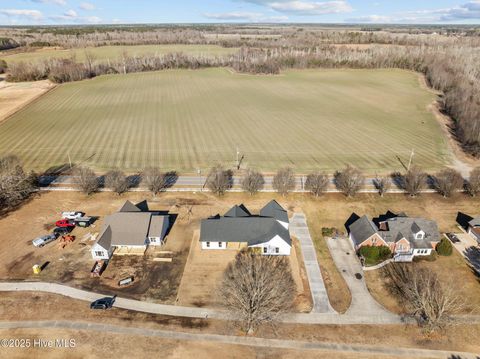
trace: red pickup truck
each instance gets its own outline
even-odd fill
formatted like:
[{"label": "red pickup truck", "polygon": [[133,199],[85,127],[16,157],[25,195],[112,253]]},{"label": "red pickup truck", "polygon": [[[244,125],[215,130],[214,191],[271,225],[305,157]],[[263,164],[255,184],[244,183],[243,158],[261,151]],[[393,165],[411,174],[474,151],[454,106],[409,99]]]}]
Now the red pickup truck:
[{"label": "red pickup truck", "polygon": [[75,227],[75,223],[72,221],[67,219],[63,219],[58,221],[54,224],[58,227],[65,228],[71,227]]}]

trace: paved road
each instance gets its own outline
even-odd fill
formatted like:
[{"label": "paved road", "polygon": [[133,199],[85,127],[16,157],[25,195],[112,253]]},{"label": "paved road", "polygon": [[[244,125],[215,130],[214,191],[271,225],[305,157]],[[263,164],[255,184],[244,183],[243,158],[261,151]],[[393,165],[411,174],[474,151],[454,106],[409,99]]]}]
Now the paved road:
[{"label": "paved road", "polygon": [[387,310],[377,302],[373,298],[367,288],[364,278],[364,274],[361,265],[349,240],[343,237],[337,238],[327,238],[327,244],[333,259],[338,269],[341,273],[351,291],[352,301],[350,306],[345,315],[361,315],[365,313],[380,318],[392,318],[396,316]]},{"label": "paved road", "polygon": [[[205,187],[206,176],[179,176],[170,179],[170,186],[164,191],[208,191]],[[41,176],[39,180],[42,190],[70,191],[75,190],[74,184],[74,177],[70,176],[62,175],[60,176]],[[377,191],[373,183],[373,178],[366,178],[364,188],[359,192],[368,193],[376,193]],[[305,192],[304,189],[305,176],[297,176],[295,180],[296,184],[294,192]],[[273,176],[264,176],[265,183],[263,192],[273,192],[272,184],[273,180]],[[241,176],[234,176],[232,189],[228,191],[240,191]],[[335,193],[339,193],[334,184],[333,178],[331,178],[327,192]],[[405,193],[393,183],[389,192],[394,193]],[[132,191],[149,191],[145,188],[141,186],[129,189]],[[435,190],[429,189],[421,191],[427,193],[435,192]],[[100,189],[107,191],[109,189]]]},{"label": "paved road", "polygon": [[423,349],[407,348],[388,346],[349,344],[326,342],[313,342],[290,340],[226,335],[182,332],[165,330],[140,328],[131,326],[127,327],[117,325],[85,322],[61,321],[17,321],[15,322],[0,322],[0,329],[37,329],[52,329],[79,330],[92,332],[134,335],[163,338],[172,340],[212,342],[223,344],[239,345],[251,347],[299,350],[312,350],[343,353],[349,353],[364,354],[373,356],[382,355],[400,356],[406,358],[451,358],[472,359],[479,358],[473,353]]},{"label": "paved road", "polygon": [[317,259],[315,248],[310,235],[305,216],[303,213],[295,213],[290,221],[290,232],[299,239],[300,244],[311,292],[313,300],[313,307],[312,312],[317,313],[331,313],[335,312],[331,306],[328,297]]}]

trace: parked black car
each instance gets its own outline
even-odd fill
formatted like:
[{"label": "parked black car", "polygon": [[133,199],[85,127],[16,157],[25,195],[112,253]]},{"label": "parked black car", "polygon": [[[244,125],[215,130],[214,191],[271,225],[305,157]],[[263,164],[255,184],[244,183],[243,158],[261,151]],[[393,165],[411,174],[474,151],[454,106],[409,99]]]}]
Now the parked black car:
[{"label": "parked black car", "polygon": [[446,233],[446,235],[452,243],[459,243],[460,241],[459,239],[455,234],[451,233]]},{"label": "parked black car", "polygon": [[116,295],[112,296],[114,297],[106,297],[96,300],[90,304],[90,309],[100,309],[105,310],[110,308],[113,307],[116,297]]},{"label": "parked black car", "polygon": [[57,227],[53,229],[53,234],[58,237],[64,235],[71,233],[72,227]]}]

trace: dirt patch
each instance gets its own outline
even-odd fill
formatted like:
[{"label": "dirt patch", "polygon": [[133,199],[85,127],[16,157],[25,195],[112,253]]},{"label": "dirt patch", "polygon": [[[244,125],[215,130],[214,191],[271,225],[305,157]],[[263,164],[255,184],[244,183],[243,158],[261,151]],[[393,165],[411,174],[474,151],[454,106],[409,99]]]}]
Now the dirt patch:
[{"label": "dirt patch", "polygon": [[48,80],[32,82],[10,83],[5,81],[5,75],[0,75],[0,124],[12,115],[47,92],[57,86]]},{"label": "dirt patch", "polygon": [[[25,293],[0,293],[0,314],[3,320],[61,320],[98,322],[152,329],[164,329],[188,332],[233,335],[242,335],[230,322],[208,319],[186,319],[127,311],[118,308],[100,313],[89,309],[88,303],[56,295],[42,293],[25,295]],[[267,326],[262,327],[255,335],[259,337],[296,340],[332,342],[399,347],[406,347],[479,352],[478,336],[480,332],[480,325],[465,325],[448,328],[433,337],[426,338],[418,327],[413,325],[309,325],[279,324],[274,328]],[[129,337],[110,346],[110,341],[104,345],[97,345],[96,338],[104,338],[104,333],[91,332],[92,337],[79,337],[79,332],[75,331],[75,336],[79,341],[79,348],[89,347],[89,355],[108,347],[114,354],[121,348],[129,353],[142,345],[142,337]],[[3,337],[11,337],[24,332],[12,331],[2,331]],[[43,337],[43,331],[36,329],[27,333]],[[230,348],[228,357],[237,357],[235,349]],[[302,358],[306,357],[312,351],[302,351]],[[276,357],[285,357],[285,351],[281,350]],[[337,354],[323,357],[331,358],[343,358]],[[156,337],[154,343],[161,343],[161,339]],[[68,336],[70,332],[62,330],[62,333]],[[185,341],[186,345],[191,346],[193,342]],[[143,350],[150,350],[152,346],[146,346]],[[70,352],[70,358],[76,352]],[[355,358],[362,358],[355,353]],[[239,353],[239,357],[246,353]],[[269,348],[268,353],[273,354]],[[162,353],[168,355],[162,349]],[[317,355],[311,358],[321,357]]]},{"label": "dirt patch", "polygon": [[[187,259],[195,230],[200,228],[200,219],[219,213],[223,214],[234,204],[244,203],[254,213],[274,197],[283,207],[306,213],[309,228],[316,248],[322,274],[332,306],[338,311],[345,311],[350,304],[350,293],[340,273],[334,264],[322,235],[322,227],[335,228],[345,232],[344,223],[354,213],[373,217],[390,210],[397,213],[403,211],[412,216],[420,216],[436,220],[442,233],[457,230],[455,219],[458,211],[474,215],[478,213],[480,199],[458,194],[452,198],[446,199],[436,194],[426,194],[413,199],[403,195],[389,195],[382,198],[373,194],[363,194],[350,200],[338,194],[329,194],[317,199],[305,194],[297,194],[284,197],[273,194],[262,193],[252,197],[246,194],[230,193],[220,198],[204,193],[182,193],[180,198],[177,193],[164,193],[153,199],[148,194],[134,192],[119,196],[109,193],[99,193],[89,197],[75,192],[50,192],[39,195],[23,206],[0,220],[0,279],[22,279],[61,282],[98,291],[104,290],[108,292],[131,297],[136,296],[154,301],[171,303],[178,298],[181,304],[202,307],[215,306],[215,287],[226,265],[234,256],[234,252],[219,261],[218,256],[209,260],[196,246],[191,248],[193,255],[201,258]],[[148,198],[151,209],[178,213],[178,217],[168,236],[164,249],[172,252],[173,263],[156,262],[146,267],[140,262],[121,260],[106,270],[105,279],[90,278],[90,271],[94,263],[90,254],[91,241],[89,234],[99,233],[104,216],[117,211],[127,198],[135,203]],[[63,249],[55,242],[42,248],[33,248],[31,240],[46,233],[44,225],[58,220],[61,212],[67,210],[82,210],[88,214],[101,217],[92,228],[75,228],[72,233],[77,239]],[[451,257],[441,258],[436,262],[421,265],[435,265],[441,263],[455,274],[454,283],[464,283],[462,292],[471,303],[480,306],[480,289],[477,278],[471,271],[463,258],[455,253]],[[297,261],[297,283],[303,283],[303,293],[309,293],[300,253],[295,246]],[[132,274],[139,278],[131,286],[120,289],[115,287],[116,281],[124,274]],[[45,270],[37,276],[31,271],[34,264],[42,265],[49,262]],[[297,297],[297,310],[305,309],[308,298]],[[192,203],[192,211],[189,215],[185,208],[179,210],[177,203]],[[154,267],[155,275],[140,272]],[[208,255],[224,256],[217,251],[209,251]],[[370,277],[374,271],[365,274],[368,284]],[[189,285],[180,283],[182,276]],[[153,286],[150,292],[146,283]],[[443,268],[438,265],[439,274]],[[147,255],[147,264],[151,261]]]}]

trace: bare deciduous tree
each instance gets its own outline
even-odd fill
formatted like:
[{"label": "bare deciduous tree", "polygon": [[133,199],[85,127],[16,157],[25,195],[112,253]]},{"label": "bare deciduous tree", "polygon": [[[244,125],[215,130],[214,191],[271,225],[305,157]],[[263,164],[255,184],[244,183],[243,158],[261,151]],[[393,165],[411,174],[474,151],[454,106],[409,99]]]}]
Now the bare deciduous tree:
[{"label": "bare deciduous tree", "polygon": [[126,176],[123,171],[117,170],[113,170],[108,172],[105,176],[105,187],[110,188],[111,190],[119,195],[127,191],[128,191],[129,186],[129,182]]},{"label": "bare deciduous tree", "polygon": [[242,179],[242,189],[252,195],[256,193],[263,188],[265,182],[264,179],[263,175],[258,171],[253,169],[248,169]]},{"label": "bare deciduous tree", "polygon": [[380,196],[383,197],[385,193],[387,193],[388,192],[390,188],[392,183],[390,178],[386,176],[382,177],[376,177],[373,181],[373,183],[375,187],[378,191]]},{"label": "bare deciduous tree", "polygon": [[226,191],[231,188],[232,184],[232,170],[227,170],[221,165],[217,165],[211,169],[207,178],[207,182],[206,183],[211,192],[220,196],[225,194]]},{"label": "bare deciduous tree", "polygon": [[466,308],[466,304],[457,292],[457,289],[447,281],[441,281],[435,273],[425,268],[420,268],[413,263],[409,264],[392,264],[384,268],[390,278],[393,288],[404,300],[411,315],[415,316],[422,327],[429,333],[445,326],[452,322],[452,315],[457,314]]},{"label": "bare deciduous tree", "polygon": [[293,170],[290,168],[284,168],[279,170],[278,170],[273,179],[272,185],[273,189],[284,196],[289,192],[295,189],[295,176]]},{"label": "bare deciduous tree", "polygon": [[152,192],[154,196],[155,196],[164,189],[165,185],[165,175],[161,172],[159,168],[155,167],[151,167],[144,170],[141,175],[142,179],[142,183],[144,183],[148,189],[148,190]]},{"label": "bare deciduous tree", "polygon": [[28,174],[24,172],[21,162],[16,156],[8,155],[0,158],[0,213],[4,213],[14,208],[20,204],[32,194],[35,192],[37,186],[36,175],[33,173]]},{"label": "bare deciduous tree", "polygon": [[479,192],[480,194],[480,167],[477,167],[472,170],[469,177],[466,188],[469,194],[473,197],[475,197]]},{"label": "bare deciduous tree", "polygon": [[354,197],[362,187],[364,183],[365,179],[361,171],[353,166],[348,165],[342,172],[336,172],[335,177],[335,183],[338,189],[348,197]]},{"label": "bare deciduous tree", "polygon": [[408,170],[403,178],[402,183],[403,188],[410,196],[414,197],[418,195],[421,191],[421,190],[425,188],[426,184],[427,175],[425,173],[421,168],[417,166],[413,166],[410,170]]},{"label": "bare deciduous tree", "polygon": [[287,311],[291,308],[295,293],[295,284],[291,272],[290,266],[286,258],[278,256],[264,256],[255,254],[250,251],[243,251],[236,255],[235,261],[231,262],[225,271],[223,280],[220,289],[220,295],[225,305],[231,312],[235,320],[241,322],[244,331],[251,334],[261,323],[272,322],[281,314]]},{"label": "bare deciduous tree", "polygon": [[305,189],[309,191],[314,195],[317,197],[321,195],[322,193],[326,191],[327,187],[328,187],[329,181],[328,175],[324,174],[326,173],[321,173],[317,172],[316,173],[312,173],[307,176],[305,183]]},{"label": "bare deciduous tree", "polygon": [[464,188],[464,180],[461,174],[457,171],[453,169],[444,169],[435,175],[434,180],[434,185],[437,191],[441,194],[446,198],[451,196],[454,193]]},{"label": "bare deciduous tree", "polygon": [[82,166],[75,168],[73,172],[74,180],[77,187],[83,192],[88,195],[90,195],[94,193],[98,190],[99,186],[99,180],[97,176],[93,170],[88,167]]}]

